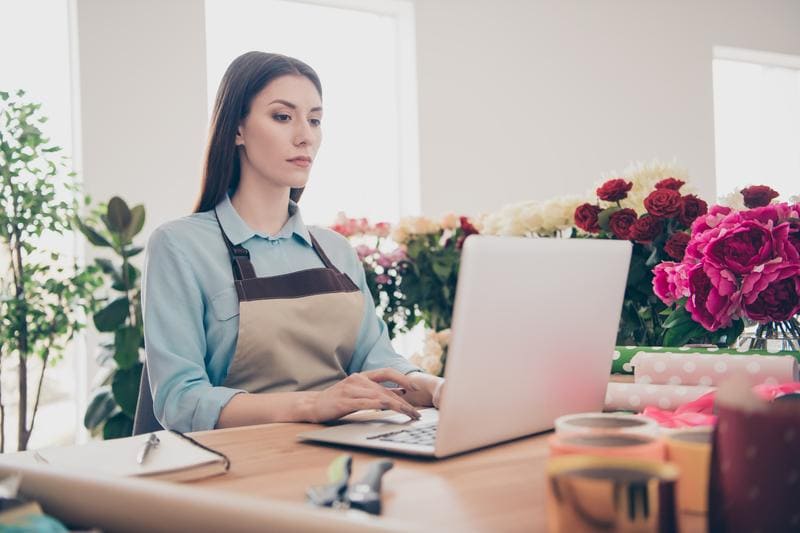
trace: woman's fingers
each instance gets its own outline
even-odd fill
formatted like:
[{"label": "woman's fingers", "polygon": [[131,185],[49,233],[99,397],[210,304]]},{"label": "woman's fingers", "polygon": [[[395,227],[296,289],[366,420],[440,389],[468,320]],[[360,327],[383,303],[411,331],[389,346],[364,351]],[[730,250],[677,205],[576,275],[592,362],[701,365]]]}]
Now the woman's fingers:
[{"label": "woman's fingers", "polygon": [[390,409],[405,414],[415,420],[421,417],[420,413],[410,404],[388,389],[365,379],[362,386],[351,388],[351,397],[356,398],[365,398],[375,400],[382,401],[380,409]]},{"label": "woman's fingers", "polygon": [[362,375],[377,383],[388,381],[396,383],[402,387],[412,391],[418,391],[419,387],[406,375],[394,369],[386,368],[378,369],[359,373]]}]

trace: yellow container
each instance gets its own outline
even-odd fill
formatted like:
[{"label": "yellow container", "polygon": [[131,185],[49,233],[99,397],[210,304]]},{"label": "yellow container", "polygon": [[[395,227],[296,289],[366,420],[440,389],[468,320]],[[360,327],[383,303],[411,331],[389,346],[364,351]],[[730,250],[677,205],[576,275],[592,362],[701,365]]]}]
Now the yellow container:
[{"label": "yellow container", "polygon": [[677,488],[678,506],[681,511],[697,513],[706,513],[708,509],[708,499],[712,428],[703,428],[676,432],[666,435],[667,460],[675,464],[679,470],[679,479]]}]

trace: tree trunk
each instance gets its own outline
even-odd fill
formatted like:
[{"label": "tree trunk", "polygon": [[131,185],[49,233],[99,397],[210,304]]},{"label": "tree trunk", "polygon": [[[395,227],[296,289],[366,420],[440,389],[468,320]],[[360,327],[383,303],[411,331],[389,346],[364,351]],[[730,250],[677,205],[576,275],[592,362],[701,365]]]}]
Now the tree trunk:
[{"label": "tree trunk", "polygon": [[20,350],[18,371],[19,383],[19,397],[18,420],[18,451],[26,450],[30,434],[27,427],[27,359]]},{"label": "tree trunk", "polygon": [[[5,407],[2,401],[2,388],[0,385],[0,454],[5,453],[5,434],[4,430],[5,426]],[[0,372],[2,369],[2,347],[0,344]],[[0,378],[0,384],[2,381]],[[1,371],[0,374],[1,377]]]}]

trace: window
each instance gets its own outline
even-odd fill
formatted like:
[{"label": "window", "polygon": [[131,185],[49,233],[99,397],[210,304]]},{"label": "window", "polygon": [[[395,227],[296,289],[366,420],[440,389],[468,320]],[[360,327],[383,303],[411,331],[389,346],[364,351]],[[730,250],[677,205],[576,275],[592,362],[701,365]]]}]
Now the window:
[{"label": "window", "polygon": [[403,0],[325,1],[249,0],[206,0],[207,61],[209,110],[212,106],[218,86],[227,65],[240,54],[252,50],[282,53],[305,61],[316,70],[322,81],[325,113],[323,122],[324,140],[302,200],[303,215],[307,224],[330,225],[340,210],[354,216],[378,220],[396,221],[400,216],[419,213],[417,116],[412,3]]},{"label": "window", "polygon": [[800,192],[800,57],[786,55],[729,48],[715,47],[713,64],[717,191],[719,196],[724,196],[743,186],[754,184],[768,185],[779,192],[784,200]]},{"label": "window", "polygon": [[[73,91],[70,58],[70,16],[69,3],[64,0],[43,0],[39,2],[28,2],[24,0],[3,1],[0,19],[0,48],[3,52],[2,68],[0,72],[0,90],[14,92],[21,89],[26,92],[26,98],[42,104],[41,113],[50,120],[41,127],[54,144],[63,148],[61,154],[72,157],[75,153],[72,132]],[[78,376],[85,376],[85,356],[76,356],[77,351],[73,346],[64,359],[45,372],[40,406],[29,444],[31,449],[48,445],[71,444],[75,439],[76,428],[82,427],[83,407],[85,403],[86,383],[79,383]],[[16,358],[7,357],[3,357],[3,402],[7,405],[5,427],[6,451],[16,448]],[[73,234],[43,236],[40,246],[47,249],[54,249],[67,256],[74,256],[76,242]],[[28,368],[28,386],[32,396],[38,383],[39,357],[31,356]],[[8,259],[7,250],[0,250],[0,264],[5,265]],[[82,398],[83,402],[76,402],[76,398]]]}]

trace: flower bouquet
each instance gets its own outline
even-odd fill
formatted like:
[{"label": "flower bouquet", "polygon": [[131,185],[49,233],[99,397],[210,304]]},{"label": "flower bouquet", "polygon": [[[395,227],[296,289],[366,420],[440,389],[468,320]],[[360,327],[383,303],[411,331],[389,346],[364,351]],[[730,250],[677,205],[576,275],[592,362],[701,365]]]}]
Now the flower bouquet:
[{"label": "flower bouquet", "polygon": [[681,260],[690,237],[687,231],[696,219],[707,212],[707,203],[693,194],[681,194],[685,181],[676,177],[684,175],[682,171],[657,163],[634,167],[624,177],[609,179],[596,189],[597,200],[579,205],[574,212],[574,223],[581,231],[578,237],[632,240],[633,249],[617,340],[617,345],[648,345],[659,346],[664,343],[663,312],[667,307],[652,291],[653,267],[668,259]]},{"label": "flower bouquet", "polygon": [[740,191],[745,209],[716,205],[693,223],[690,238],[685,248],[685,253],[679,262],[664,262],[654,267],[653,290],[664,304],[672,307],[663,326],[667,331],[664,338],[666,345],[679,345],[700,340],[730,344],[742,333],[745,318],[761,325],[762,334],[781,331],[788,336],[798,337],[796,316],[800,310],[800,204],[769,203],[779,195],[767,186],[753,186]]},{"label": "flower bouquet", "polygon": [[398,265],[405,257],[405,253],[388,240],[392,225],[386,222],[379,222],[373,225],[366,218],[349,218],[343,213],[339,213],[331,229],[347,238],[353,246],[364,268],[366,281],[372,295],[375,307],[386,322],[389,336],[393,338],[398,325],[395,320],[401,295],[398,288],[400,279]]}]

